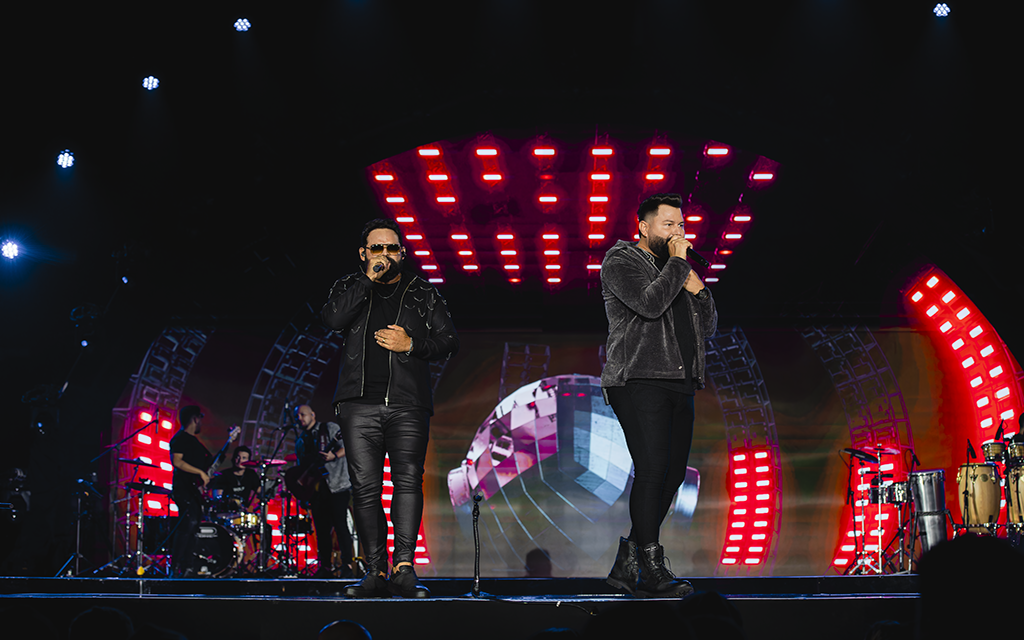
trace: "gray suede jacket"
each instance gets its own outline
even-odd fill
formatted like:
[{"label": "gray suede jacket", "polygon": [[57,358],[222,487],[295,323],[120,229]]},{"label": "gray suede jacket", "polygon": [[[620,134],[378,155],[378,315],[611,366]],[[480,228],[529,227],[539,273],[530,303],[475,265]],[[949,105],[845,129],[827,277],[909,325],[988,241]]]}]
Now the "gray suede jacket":
[{"label": "gray suede jacket", "polygon": [[[670,257],[663,270],[659,271],[651,255],[630,242],[620,240],[606,253],[601,270],[602,289],[609,326],[609,334],[606,346],[606,362],[602,375],[602,387],[620,387],[631,379],[683,379],[685,368],[676,338],[671,308],[673,302],[681,290],[692,267],[685,259]],[[713,297],[700,300],[688,293],[685,298],[690,312],[689,317],[696,340],[695,351],[696,361],[691,368],[695,375],[694,390],[705,387],[705,339],[712,336],[717,329],[718,316]]]}]

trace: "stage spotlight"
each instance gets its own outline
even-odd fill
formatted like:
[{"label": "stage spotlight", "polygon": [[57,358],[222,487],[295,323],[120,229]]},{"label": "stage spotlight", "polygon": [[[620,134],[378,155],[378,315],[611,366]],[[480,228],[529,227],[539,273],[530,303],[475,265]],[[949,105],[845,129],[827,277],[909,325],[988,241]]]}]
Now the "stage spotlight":
[{"label": "stage spotlight", "polygon": [[234,24],[234,28],[239,32],[244,32],[249,30],[251,26],[250,20],[243,18],[239,18]]},{"label": "stage spotlight", "polygon": [[12,240],[5,240],[0,248],[0,252],[2,252],[3,257],[12,260],[16,258],[19,254],[19,246]]},{"label": "stage spotlight", "polygon": [[121,279],[123,283],[127,285],[129,281],[128,277],[127,276],[123,276]]},{"label": "stage spotlight", "polygon": [[949,15],[950,11],[949,6],[945,3],[939,3],[934,7],[933,12],[937,17],[945,17]]},{"label": "stage spotlight", "polygon": [[88,346],[88,340],[84,339],[80,343],[83,348]]},{"label": "stage spotlight", "polygon": [[142,84],[144,88],[151,91],[155,89],[159,86],[159,80],[153,76],[149,76],[144,79]]},{"label": "stage spotlight", "polygon": [[63,168],[70,168],[74,163],[74,157],[72,153],[66,148],[57,158],[57,164]]}]

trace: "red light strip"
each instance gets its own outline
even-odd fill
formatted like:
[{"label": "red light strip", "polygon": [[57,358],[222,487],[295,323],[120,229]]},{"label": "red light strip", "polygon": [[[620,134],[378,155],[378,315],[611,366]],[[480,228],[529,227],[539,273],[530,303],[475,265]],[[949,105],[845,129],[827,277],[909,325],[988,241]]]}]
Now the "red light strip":
[{"label": "red light strip", "polygon": [[938,353],[949,368],[958,371],[961,383],[958,391],[971,403],[973,413],[967,437],[983,442],[991,440],[1001,421],[1008,422],[1007,432],[1016,433],[1016,407],[1020,407],[1022,399],[1019,386],[1014,378],[1015,361],[996,331],[977,307],[941,270],[933,266],[911,282],[905,294],[910,308],[932,338]]},{"label": "red light strip", "polygon": [[726,567],[755,567],[764,563],[771,549],[775,533],[775,525],[780,495],[779,488],[779,471],[768,446],[736,448],[730,454],[728,477],[728,493],[730,500],[725,539],[719,563]]},{"label": "red light strip", "polygon": [[478,138],[474,146],[475,150],[471,158],[471,162],[475,176],[479,176],[478,185],[490,191],[503,189],[505,176],[507,172],[500,148],[492,136],[486,135]]}]

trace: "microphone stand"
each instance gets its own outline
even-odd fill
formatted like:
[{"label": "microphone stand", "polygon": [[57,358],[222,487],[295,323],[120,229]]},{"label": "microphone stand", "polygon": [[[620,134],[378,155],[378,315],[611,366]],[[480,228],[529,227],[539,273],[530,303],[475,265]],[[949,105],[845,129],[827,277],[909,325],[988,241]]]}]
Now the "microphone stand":
[{"label": "microphone stand", "polygon": [[[267,507],[269,500],[266,495],[265,467],[261,475],[260,498],[260,540],[257,565],[257,575],[262,576],[266,572],[268,557],[268,551],[267,546],[269,542],[272,546],[273,538],[271,531],[271,535],[267,536]],[[289,431],[296,427],[289,424],[279,428],[282,433],[270,457],[271,461],[275,459]],[[269,537],[270,540],[264,542],[264,537]]]},{"label": "microphone stand", "polygon": [[475,553],[474,558],[474,580],[471,592],[465,595],[472,598],[493,598],[494,596],[488,593],[480,591],[480,545],[479,526],[478,524],[480,511],[479,504],[483,498],[483,494],[477,493],[473,497],[474,503],[472,513],[473,520],[474,548]]}]

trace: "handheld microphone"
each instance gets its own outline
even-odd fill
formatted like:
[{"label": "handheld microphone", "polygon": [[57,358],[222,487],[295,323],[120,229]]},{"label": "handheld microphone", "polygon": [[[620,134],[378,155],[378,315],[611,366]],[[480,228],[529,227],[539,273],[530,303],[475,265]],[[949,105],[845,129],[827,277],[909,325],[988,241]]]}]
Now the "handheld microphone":
[{"label": "handheld microphone", "polygon": [[687,249],[687,257],[692,260],[696,262],[705,268],[708,268],[710,264],[708,260],[695,251],[691,247]]},{"label": "handheld microphone", "polygon": [[373,270],[376,273],[383,271],[385,267],[383,263],[378,263],[374,265]]}]

